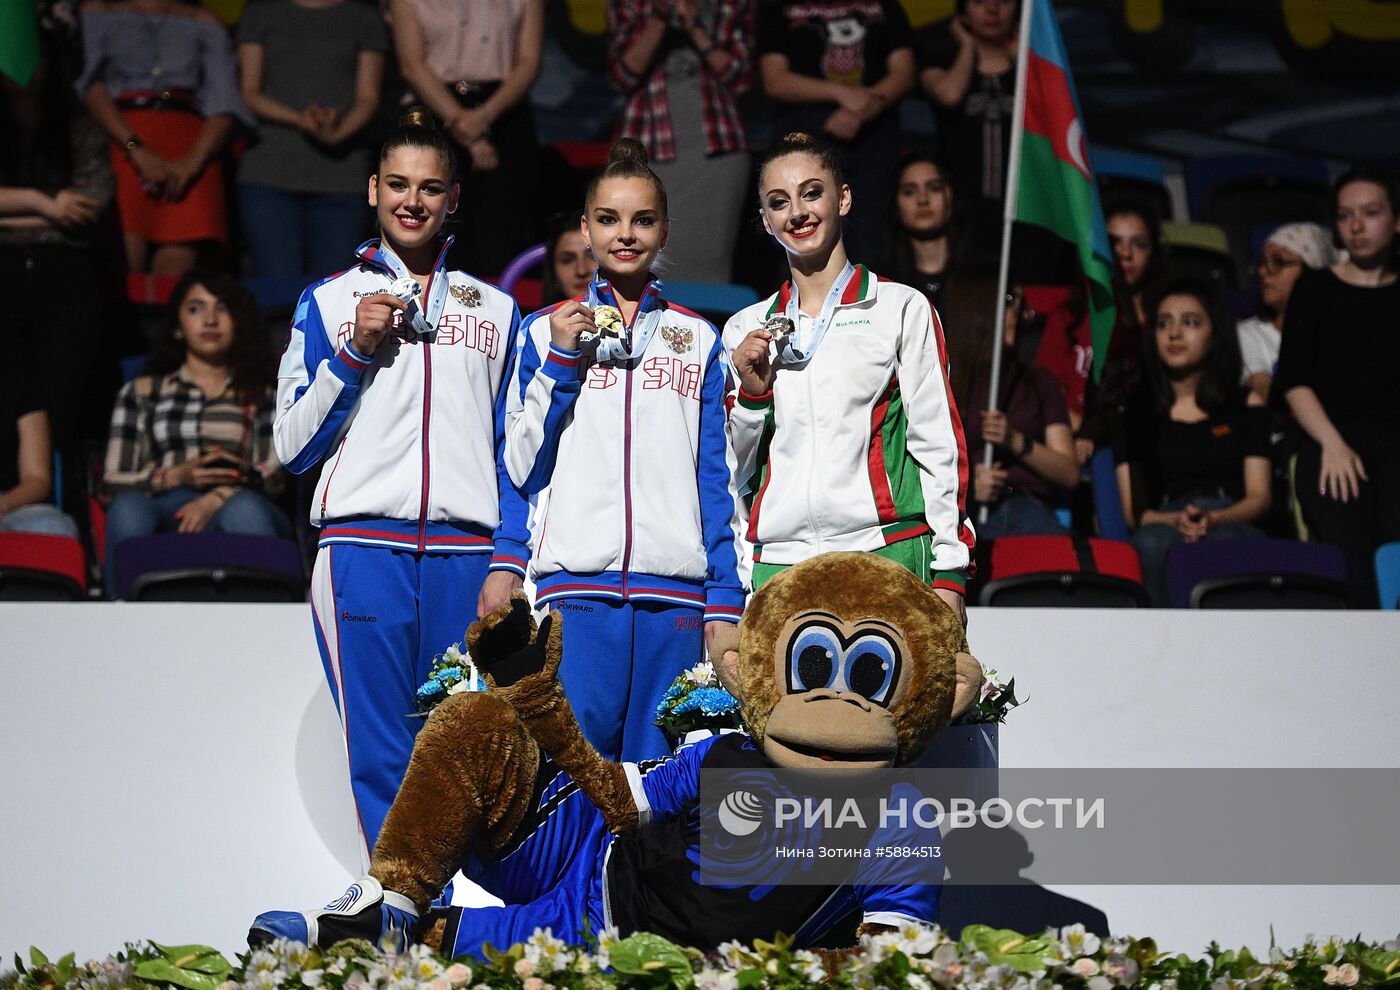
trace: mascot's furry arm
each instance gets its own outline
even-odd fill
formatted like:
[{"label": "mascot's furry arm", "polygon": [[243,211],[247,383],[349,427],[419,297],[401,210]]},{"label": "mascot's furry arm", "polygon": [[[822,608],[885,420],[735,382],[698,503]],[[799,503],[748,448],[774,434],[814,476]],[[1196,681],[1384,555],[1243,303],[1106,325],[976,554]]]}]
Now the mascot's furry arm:
[{"label": "mascot's furry arm", "polygon": [[562,658],[562,615],[555,609],[536,628],[527,597],[521,592],[515,592],[511,601],[475,623],[468,629],[466,645],[473,660],[488,676],[495,694],[512,706],[529,733],[560,769],[566,772],[602,814],[610,831],[621,832],[638,828],[639,814],[625,766],[604,759],[586,740],[556,675]]}]

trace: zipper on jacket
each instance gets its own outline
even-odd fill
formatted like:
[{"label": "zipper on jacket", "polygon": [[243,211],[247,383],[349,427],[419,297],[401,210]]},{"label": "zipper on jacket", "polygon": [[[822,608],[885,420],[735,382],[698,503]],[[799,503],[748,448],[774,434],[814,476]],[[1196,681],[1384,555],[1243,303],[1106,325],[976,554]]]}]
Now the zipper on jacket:
[{"label": "zipper on jacket", "polygon": [[431,375],[431,343],[425,341],[421,344],[424,364],[424,388],[421,442],[422,456],[422,490],[418,531],[417,548],[420,553],[425,550],[425,531],[429,497],[430,471],[429,441],[431,397],[432,386]]},{"label": "zipper on jacket", "polygon": [[[810,454],[807,466],[806,491],[806,514],[818,552],[822,551],[822,538],[813,514],[812,484],[818,462],[817,457],[817,437],[820,430],[812,429],[808,431],[810,439]],[[809,409],[815,411],[817,407],[813,387],[813,378],[809,364],[803,371],[809,399]]]},{"label": "zipper on jacket", "polygon": [[627,370],[624,403],[624,451],[623,474],[625,530],[621,574],[621,588],[623,599],[627,600],[630,557],[632,542],[632,515],[630,482],[631,478],[631,418],[633,369],[629,366]]},{"label": "zipper on jacket", "polygon": [[323,490],[320,505],[320,520],[324,522],[327,512],[327,503],[329,492],[335,471],[338,469],[339,462],[342,456],[345,445],[348,440],[348,433],[343,437],[337,450],[336,458]]},{"label": "zipper on jacket", "polygon": [[[633,532],[631,498],[631,459],[632,393],[633,373],[640,356],[627,362],[624,407],[624,454],[623,471],[625,535],[623,555],[621,563],[621,590],[624,601],[628,595],[628,582]],[[628,325],[629,330],[634,326],[650,296],[658,295],[652,282],[645,290]]]}]

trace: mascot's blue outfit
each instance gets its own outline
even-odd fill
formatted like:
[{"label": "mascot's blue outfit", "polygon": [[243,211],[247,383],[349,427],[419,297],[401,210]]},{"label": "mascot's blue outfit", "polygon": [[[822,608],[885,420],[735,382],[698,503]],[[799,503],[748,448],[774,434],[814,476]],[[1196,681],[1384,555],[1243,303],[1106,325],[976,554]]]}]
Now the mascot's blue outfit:
[{"label": "mascot's blue outfit", "polygon": [[[840,879],[818,883],[810,859],[773,856],[724,859],[711,842],[701,843],[701,820],[716,809],[699,801],[701,770],[721,770],[774,779],[773,769],[816,771],[804,776],[838,796],[849,779],[827,769],[865,770],[911,764],[950,720],[977,697],[981,676],[955,614],[906,569],[872,554],[835,552],[793,567],[767,582],[750,603],[735,640],[711,647],[722,680],[741,702],[747,732],[712,737],[658,761],[624,765],[603,760],[585,741],[557,679],[563,641],[561,616],[554,612],[536,628],[523,596],[469,628],[467,647],[493,684],[489,692],[453,694],[439,706],[420,733],[404,784],[384,824],[369,874],[322,911],[265,913],[253,922],[250,943],[281,937],[325,946],[344,938],[421,940],[452,954],[480,954],[485,942],[505,948],[546,927],[567,940],[614,925],[622,935],[643,929],[700,949],[792,932],[799,945],[811,945],[846,918],[858,921],[862,933],[937,920],[939,885],[919,882],[920,867],[901,857],[854,858]],[[506,903],[503,907],[428,911],[429,905],[458,868]],[[907,844],[912,833],[875,822],[861,838],[866,848]]]}]

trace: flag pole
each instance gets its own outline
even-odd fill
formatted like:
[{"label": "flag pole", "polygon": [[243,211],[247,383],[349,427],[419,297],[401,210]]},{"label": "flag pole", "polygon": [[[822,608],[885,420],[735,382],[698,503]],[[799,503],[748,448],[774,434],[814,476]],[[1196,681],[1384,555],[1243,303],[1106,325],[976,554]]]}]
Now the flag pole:
[{"label": "flag pole", "polygon": [[[993,328],[992,356],[987,411],[997,410],[1002,360],[1007,294],[1008,296],[1011,237],[1018,201],[1021,148],[1023,142],[1030,27],[1033,4],[1044,0],[1022,0],[1015,87],[998,280],[995,307],[996,318]],[[994,450],[990,443],[984,449],[983,465],[989,469],[994,463]],[[979,509],[978,522],[985,523],[989,517],[990,507],[984,503]]]}]

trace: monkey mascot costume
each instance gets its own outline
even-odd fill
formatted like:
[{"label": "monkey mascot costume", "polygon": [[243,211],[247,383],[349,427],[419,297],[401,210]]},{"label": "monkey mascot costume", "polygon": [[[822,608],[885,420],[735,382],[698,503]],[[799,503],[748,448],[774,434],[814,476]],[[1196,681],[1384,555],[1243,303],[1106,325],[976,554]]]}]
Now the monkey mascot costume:
[{"label": "monkey mascot costume", "polygon": [[[480,955],[484,942],[505,948],[546,927],[567,940],[614,925],[622,935],[645,930],[706,950],[727,939],[771,938],[777,930],[795,934],[797,946],[809,945],[858,911],[862,935],[910,921],[935,922],[939,887],[935,884],[881,883],[878,876],[837,885],[704,886],[695,879],[700,768],[874,768],[910,765],[977,696],[982,678],[955,613],[905,569],[871,553],[825,553],[780,573],[753,595],[736,635],[711,647],[722,682],[740,701],[747,732],[709,737],[661,760],[632,765],[607,762],[585,741],[556,677],[561,658],[562,618],[555,610],[537,628],[524,595],[469,627],[466,640],[472,658],[489,677],[489,691],[448,696],[419,734],[403,784],[377,840],[369,873],[321,911],[264,913],[251,926],[251,945],[281,937],[325,947],[348,937],[403,946],[419,939],[449,955]],[[504,902],[502,907],[428,909],[458,869]]]}]

